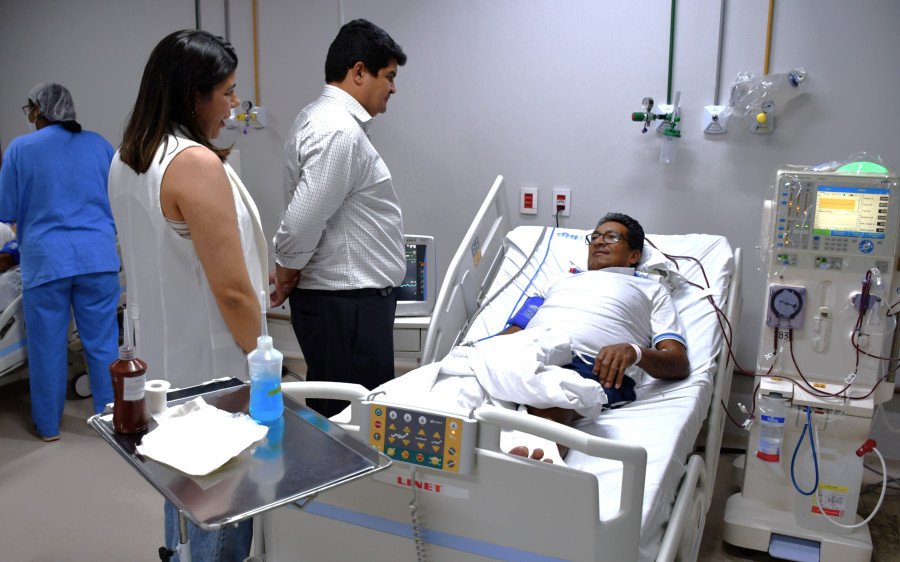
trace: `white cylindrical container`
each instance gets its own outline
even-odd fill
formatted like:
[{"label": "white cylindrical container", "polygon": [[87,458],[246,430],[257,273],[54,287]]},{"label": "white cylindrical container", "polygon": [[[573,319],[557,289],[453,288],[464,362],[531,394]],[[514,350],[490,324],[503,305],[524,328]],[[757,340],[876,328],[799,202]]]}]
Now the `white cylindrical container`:
[{"label": "white cylindrical container", "polygon": [[760,396],[759,404],[760,416],[759,415],[760,431],[759,442],[757,447],[756,456],[763,461],[777,463],[780,459],[785,422],[789,400],[778,393]]},{"label": "white cylindrical container", "polygon": [[[832,448],[824,448],[818,455],[819,482],[817,491],[808,497],[797,492],[795,502],[795,517],[797,524],[805,528],[839,534],[851,534],[853,530],[840,527],[827,520],[826,515],[836,522],[846,526],[856,524],[858,502],[864,469],[862,459],[852,451],[841,452]],[[815,468],[809,448],[804,446],[797,459],[799,468],[797,474],[798,484],[808,492],[815,482]]]},{"label": "white cylindrical container", "polygon": [[663,139],[660,154],[659,163],[668,164],[674,162],[676,155],[676,146],[675,137],[669,136],[665,136]]}]

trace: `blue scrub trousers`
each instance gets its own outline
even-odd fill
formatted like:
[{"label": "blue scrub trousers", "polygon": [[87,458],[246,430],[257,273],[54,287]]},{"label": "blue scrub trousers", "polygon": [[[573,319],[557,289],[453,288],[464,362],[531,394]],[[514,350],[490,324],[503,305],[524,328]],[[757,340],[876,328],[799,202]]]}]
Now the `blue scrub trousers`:
[{"label": "blue scrub trousers", "polygon": [[116,314],[120,291],[119,278],[117,271],[78,275],[55,280],[23,291],[23,305],[26,331],[32,415],[38,434],[44,438],[60,435],[60,422],[64,409],[67,386],[67,337],[72,312],[84,348],[92,394],[95,413],[101,413],[106,405],[114,400],[109,366],[118,356],[118,324]]}]

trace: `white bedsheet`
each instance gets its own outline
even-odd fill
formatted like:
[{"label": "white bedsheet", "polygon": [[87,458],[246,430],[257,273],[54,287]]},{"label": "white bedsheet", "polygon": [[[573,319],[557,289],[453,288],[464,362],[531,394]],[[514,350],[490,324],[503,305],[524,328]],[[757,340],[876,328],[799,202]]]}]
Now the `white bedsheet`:
[{"label": "white bedsheet", "polygon": [[[690,233],[686,235],[647,235],[663,252],[673,255],[695,257],[703,262],[710,289],[700,289],[681,282],[683,278],[707,287],[700,265],[687,260],[678,260],[678,269],[655,251],[646,251],[641,266],[646,271],[662,274],[673,288],[672,296],[687,331],[688,353],[692,369],[689,378],[678,382],[651,381],[637,388],[638,400],[628,405],[579,422],[577,428],[593,435],[641,445],[647,450],[648,460],[642,518],[640,560],[655,559],[680,480],[685,471],[687,458],[694,446],[712,397],[716,360],[722,336],[717,315],[705,296],[711,296],[719,307],[723,307],[733,267],[733,253],[725,237]],[[587,249],[583,239],[588,230],[558,229],[551,235],[550,230],[521,274],[477,317],[466,333],[466,340],[473,341],[501,331],[509,317],[531,291],[531,286],[541,286],[571,268],[585,269]],[[619,463],[593,458],[574,450],[565,459],[568,466],[596,473],[599,483],[600,519],[608,518],[617,512],[622,473]],[[539,238],[542,227],[519,227],[508,235],[509,251],[488,295],[493,295],[515,275]],[[403,393],[411,400],[425,378],[434,376],[436,367],[431,365],[416,370],[386,385],[388,390]],[[455,390],[448,386],[441,390],[451,396]],[[552,251],[545,253],[549,241]]]}]

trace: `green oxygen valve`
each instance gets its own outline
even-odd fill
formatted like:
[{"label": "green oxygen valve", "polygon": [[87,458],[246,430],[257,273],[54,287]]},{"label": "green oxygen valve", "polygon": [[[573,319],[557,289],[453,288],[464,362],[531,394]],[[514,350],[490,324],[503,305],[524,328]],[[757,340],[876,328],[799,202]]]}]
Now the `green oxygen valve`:
[{"label": "green oxygen valve", "polygon": [[633,112],[631,118],[633,122],[643,122],[642,133],[646,133],[652,121],[661,121],[657,129],[663,136],[663,143],[660,153],[660,162],[666,164],[672,163],[675,158],[675,141],[681,137],[681,132],[677,127],[681,119],[679,107],[680,92],[676,92],[674,104],[669,112],[653,113],[654,101],[651,97],[643,97],[642,104],[644,111]]},{"label": "green oxygen valve", "polygon": [[[677,101],[672,112],[666,113],[656,113],[652,112],[654,105],[654,98],[646,97],[641,101],[645,111],[635,112],[632,113],[631,120],[635,122],[643,122],[644,124],[641,132],[646,133],[649,128],[650,123],[655,120],[662,120],[664,125],[669,125],[663,128],[663,132],[670,129],[677,130],[677,124],[682,119],[677,112]],[[680,131],[678,134],[672,136],[680,136]]]}]

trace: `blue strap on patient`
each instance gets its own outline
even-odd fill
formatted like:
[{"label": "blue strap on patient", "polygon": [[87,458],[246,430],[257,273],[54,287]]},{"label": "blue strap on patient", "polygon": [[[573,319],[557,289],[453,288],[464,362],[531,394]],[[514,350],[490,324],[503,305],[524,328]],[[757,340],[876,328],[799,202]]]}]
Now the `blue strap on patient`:
[{"label": "blue strap on patient", "polygon": [[540,306],[544,303],[544,298],[537,296],[528,297],[523,305],[509,320],[507,326],[515,325],[523,329],[526,327],[537,311]]},{"label": "blue strap on patient", "polygon": [[[608,399],[608,404],[604,405],[604,409],[608,408],[613,409],[623,406],[636,400],[635,381],[627,375],[624,374],[621,387],[619,388],[609,387],[611,388],[602,387]],[[594,364],[586,362],[576,355],[573,359],[572,363],[563,366],[563,368],[574,370],[583,377],[588,379],[597,380],[599,376],[592,371]]]},{"label": "blue strap on patient", "polygon": [[20,260],[20,256],[17,241],[14,239],[9,241],[0,249],[0,253],[9,254],[13,259],[15,264],[18,264]]}]

